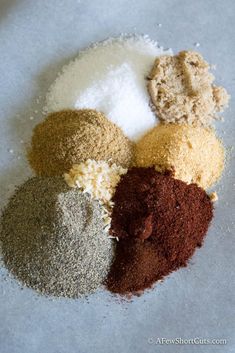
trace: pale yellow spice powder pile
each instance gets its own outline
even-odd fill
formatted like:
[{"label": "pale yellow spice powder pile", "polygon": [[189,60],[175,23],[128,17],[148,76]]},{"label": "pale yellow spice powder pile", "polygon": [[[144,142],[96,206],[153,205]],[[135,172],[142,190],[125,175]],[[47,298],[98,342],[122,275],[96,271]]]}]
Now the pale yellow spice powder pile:
[{"label": "pale yellow spice powder pile", "polygon": [[136,150],[136,165],[141,167],[156,166],[156,169],[161,171],[171,169],[175,170],[175,178],[182,180],[188,183],[196,183],[200,186],[205,189],[213,185],[218,180],[222,173],[224,166],[224,149],[221,141],[217,139],[213,130],[208,128],[199,127],[193,127],[188,125],[166,124],[160,124],[149,132],[137,143]]},{"label": "pale yellow spice powder pile", "polygon": [[102,160],[119,165],[125,168],[131,164],[133,155],[133,144],[114,123],[110,122],[103,114],[94,110],[85,109],[79,110],[66,110],[50,114],[44,121],[36,126],[33,132],[31,147],[28,153],[28,158],[31,166],[39,176],[46,176],[61,175],[69,171],[72,166],[86,161],[87,159]]}]

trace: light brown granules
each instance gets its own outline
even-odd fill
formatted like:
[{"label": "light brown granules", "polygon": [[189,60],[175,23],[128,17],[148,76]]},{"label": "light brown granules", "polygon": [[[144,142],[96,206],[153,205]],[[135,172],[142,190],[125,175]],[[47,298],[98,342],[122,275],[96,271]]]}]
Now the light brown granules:
[{"label": "light brown granules", "polygon": [[108,120],[103,114],[94,110],[84,109],[79,110],[66,110],[50,114],[44,121],[36,126],[34,130],[31,144],[31,148],[28,153],[28,158],[31,165],[37,175],[46,176],[61,175],[65,172],[68,172],[73,165],[83,162],[89,159],[108,161],[127,168],[131,164],[133,151],[133,143],[129,139],[125,137],[120,128]]},{"label": "light brown granules", "polygon": [[175,178],[180,179],[188,183],[196,183],[200,186],[205,189],[209,187],[217,181],[221,175],[224,167],[224,149],[222,143],[217,139],[213,130],[208,128],[198,127],[192,127],[188,125],[166,124],[160,124],[153,129],[148,133],[137,143],[136,152],[136,164],[141,167],[156,166],[156,170],[160,170],[174,169],[175,173]]},{"label": "light brown granules", "polygon": [[212,192],[209,196],[211,201],[214,202],[218,201],[218,197],[217,192]]},{"label": "light brown granules", "polygon": [[222,111],[228,104],[229,96],[224,88],[213,85],[214,77],[209,71],[209,65],[198,52],[190,51],[181,51],[178,55],[172,56],[161,56],[156,59],[149,78],[148,89],[157,113],[160,119],[166,122],[195,124],[200,125],[209,125],[212,120],[216,118],[216,113]]}]

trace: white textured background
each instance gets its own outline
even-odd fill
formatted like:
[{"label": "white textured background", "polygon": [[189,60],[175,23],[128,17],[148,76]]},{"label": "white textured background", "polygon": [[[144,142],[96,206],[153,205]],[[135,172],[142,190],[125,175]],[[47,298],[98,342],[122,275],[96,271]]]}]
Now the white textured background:
[{"label": "white textured background", "polygon": [[[29,289],[21,289],[15,281],[8,278],[3,267],[0,272],[0,353],[115,353],[170,352],[184,353],[235,352],[235,318],[234,237],[234,160],[232,152],[230,162],[219,185],[215,188],[219,194],[219,202],[216,206],[215,218],[204,245],[195,255],[189,267],[173,274],[153,291],[135,299],[130,303],[118,303],[107,293],[96,294],[87,300],[53,300],[38,296]],[[165,47],[171,47],[175,51],[193,48],[196,41],[201,44],[199,49],[208,61],[217,65],[216,77],[217,83],[223,85],[234,95],[235,71],[235,2],[231,0],[144,0],[94,0],[89,2],[84,0],[0,0],[0,192],[1,206],[5,203],[15,184],[21,183],[30,173],[24,158],[24,142],[29,141],[32,128],[42,117],[40,112],[47,89],[56,76],[57,71],[81,49],[93,42],[124,32],[146,33]],[[161,346],[147,343],[150,337],[183,338],[227,338],[227,346]],[[235,106],[232,98],[230,107],[224,115],[225,122],[217,126],[228,148],[234,143],[234,126]]]}]

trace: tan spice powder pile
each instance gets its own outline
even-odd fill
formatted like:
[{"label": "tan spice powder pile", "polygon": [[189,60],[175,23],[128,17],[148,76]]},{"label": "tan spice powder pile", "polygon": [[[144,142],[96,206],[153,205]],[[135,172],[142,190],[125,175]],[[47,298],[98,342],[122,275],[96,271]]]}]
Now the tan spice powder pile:
[{"label": "tan spice powder pile", "polygon": [[150,80],[148,86],[149,92],[159,118],[165,122],[194,124],[201,125],[209,125],[213,119],[217,118],[216,114],[222,111],[228,104],[229,96],[224,88],[213,85],[214,77],[209,71],[210,66],[199,53],[192,51],[181,51],[178,55],[172,56],[163,56],[156,59],[151,72],[149,76]]},{"label": "tan spice powder pile", "polygon": [[80,110],[66,110],[50,114],[44,121],[36,126],[34,130],[30,149],[28,152],[28,157],[30,164],[35,171],[37,175],[42,176],[62,175],[64,172],[68,172],[73,165],[83,162],[89,159],[108,161],[127,168],[132,163],[133,147],[133,143],[122,133],[121,129],[111,122],[101,113],[94,110],[86,109]]},{"label": "tan spice powder pile", "polygon": [[160,171],[170,169],[175,170],[175,178],[179,179],[188,183],[196,183],[200,186],[205,189],[213,185],[218,180],[222,173],[224,166],[224,149],[221,141],[217,139],[213,130],[208,128],[199,127],[193,127],[188,125],[166,124],[159,124],[142,138],[137,144],[136,149],[136,165],[142,167],[156,166],[156,169]]}]

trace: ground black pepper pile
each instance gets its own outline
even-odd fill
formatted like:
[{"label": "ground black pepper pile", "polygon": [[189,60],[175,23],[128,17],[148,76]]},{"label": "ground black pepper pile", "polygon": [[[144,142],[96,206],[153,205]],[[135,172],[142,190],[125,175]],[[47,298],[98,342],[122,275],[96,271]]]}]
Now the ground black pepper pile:
[{"label": "ground black pepper pile", "polygon": [[68,187],[63,179],[59,177],[41,178],[35,177],[28,180],[20,186],[10,200],[2,215],[0,240],[2,240],[3,258],[8,269],[24,284],[44,294],[56,296],[70,297],[74,298],[94,292],[102,283],[106,277],[113,259],[115,244],[113,240],[109,239],[104,231],[101,208],[97,201],[91,200],[88,196]]}]

